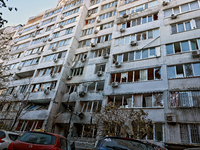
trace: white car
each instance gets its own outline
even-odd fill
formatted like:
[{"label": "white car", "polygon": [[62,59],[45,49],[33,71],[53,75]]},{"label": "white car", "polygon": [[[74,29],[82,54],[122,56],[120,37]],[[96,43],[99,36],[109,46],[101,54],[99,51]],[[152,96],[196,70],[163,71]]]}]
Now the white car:
[{"label": "white car", "polygon": [[20,135],[16,133],[3,130],[0,130],[0,150],[7,150],[8,147],[10,143],[16,140],[19,136]]}]

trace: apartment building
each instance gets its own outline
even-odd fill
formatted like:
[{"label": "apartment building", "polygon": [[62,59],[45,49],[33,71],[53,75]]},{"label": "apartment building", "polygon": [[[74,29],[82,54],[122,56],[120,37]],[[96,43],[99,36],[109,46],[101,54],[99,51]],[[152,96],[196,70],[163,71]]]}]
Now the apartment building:
[{"label": "apartment building", "polygon": [[[10,45],[9,60],[3,62],[4,71],[12,74],[13,79],[8,88],[3,93],[4,97],[9,97],[12,103],[4,103],[2,111],[12,110],[12,114],[23,102],[26,102],[21,115],[15,126],[15,130],[20,132],[42,128],[47,131],[65,135],[79,149],[92,149],[101,134],[95,122],[94,115],[99,113],[104,106],[111,102],[115,102],[119,109],[125,109],[144,110],[152,121],[152,134],[145,137],[145,140],[169,149],[182,149],[186,147],[199,146],[200,133],[199,118],[200,84],[200,53],[199,49],[200,45],[200,4],[200,0],[150,0],[124,0],[120,1],[112,0],[87,0],[69,1],[59,0],[57,6],[29,19],[26,25],[17,29],[12,29],[16,32]],[[86,136],[86,132],[92,133]]]}]

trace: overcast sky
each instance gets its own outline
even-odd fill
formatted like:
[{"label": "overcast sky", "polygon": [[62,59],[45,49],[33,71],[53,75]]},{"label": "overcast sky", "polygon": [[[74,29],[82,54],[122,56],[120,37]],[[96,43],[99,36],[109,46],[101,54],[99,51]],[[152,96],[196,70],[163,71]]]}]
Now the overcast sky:
[{"label": "overcast sky", "polygon": [[34,16],[35,16],[40,13],[46,10],[51,8],[56,7],[58,0],[8,0],[7,5],[7,6],[16,7],[17,7],[18,11],[10,11],[6,8],[0,8],[0,12],[4,13],[3,14],[3,18],[9,21],[8,22],[8,23],[4,25],[7,26],[22,24],[26,24],[28,20],[29,17]]}]

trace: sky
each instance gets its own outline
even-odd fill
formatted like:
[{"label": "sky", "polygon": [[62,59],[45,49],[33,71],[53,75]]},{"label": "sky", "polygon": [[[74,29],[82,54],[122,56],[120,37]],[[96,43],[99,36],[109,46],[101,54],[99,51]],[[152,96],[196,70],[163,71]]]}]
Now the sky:
[{"label": "sky", "polygon": [[8,22],[8,23],[4,25],[6,26],[4,27],[9,26],[21,24],[26,24],[28,20],[29,17],[35,16],[40,13],[51,8],[56,7],[58,0],[7,0],[9,1],[3,0],[6,1],[7,6],[14,7],[15,7],[19,10],[15,11],[15,10],[10,11],[6,8],[0,8],[0,12],[4,13],[3,14],[3,18],[9,21]]}]

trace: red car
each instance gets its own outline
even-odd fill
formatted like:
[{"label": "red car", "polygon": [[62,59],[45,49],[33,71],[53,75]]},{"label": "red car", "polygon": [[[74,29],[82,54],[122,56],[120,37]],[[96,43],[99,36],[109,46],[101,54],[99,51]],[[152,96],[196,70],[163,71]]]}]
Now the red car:
[{"label": "red car", "polygon": [[8,147],[8,150],[71,150],[69,143],[66,138],[60,135],[56,135],[56,134],[42,132],[30,131],[31,132],[27,132],[17,140],[16,141],[11,143]]}]

